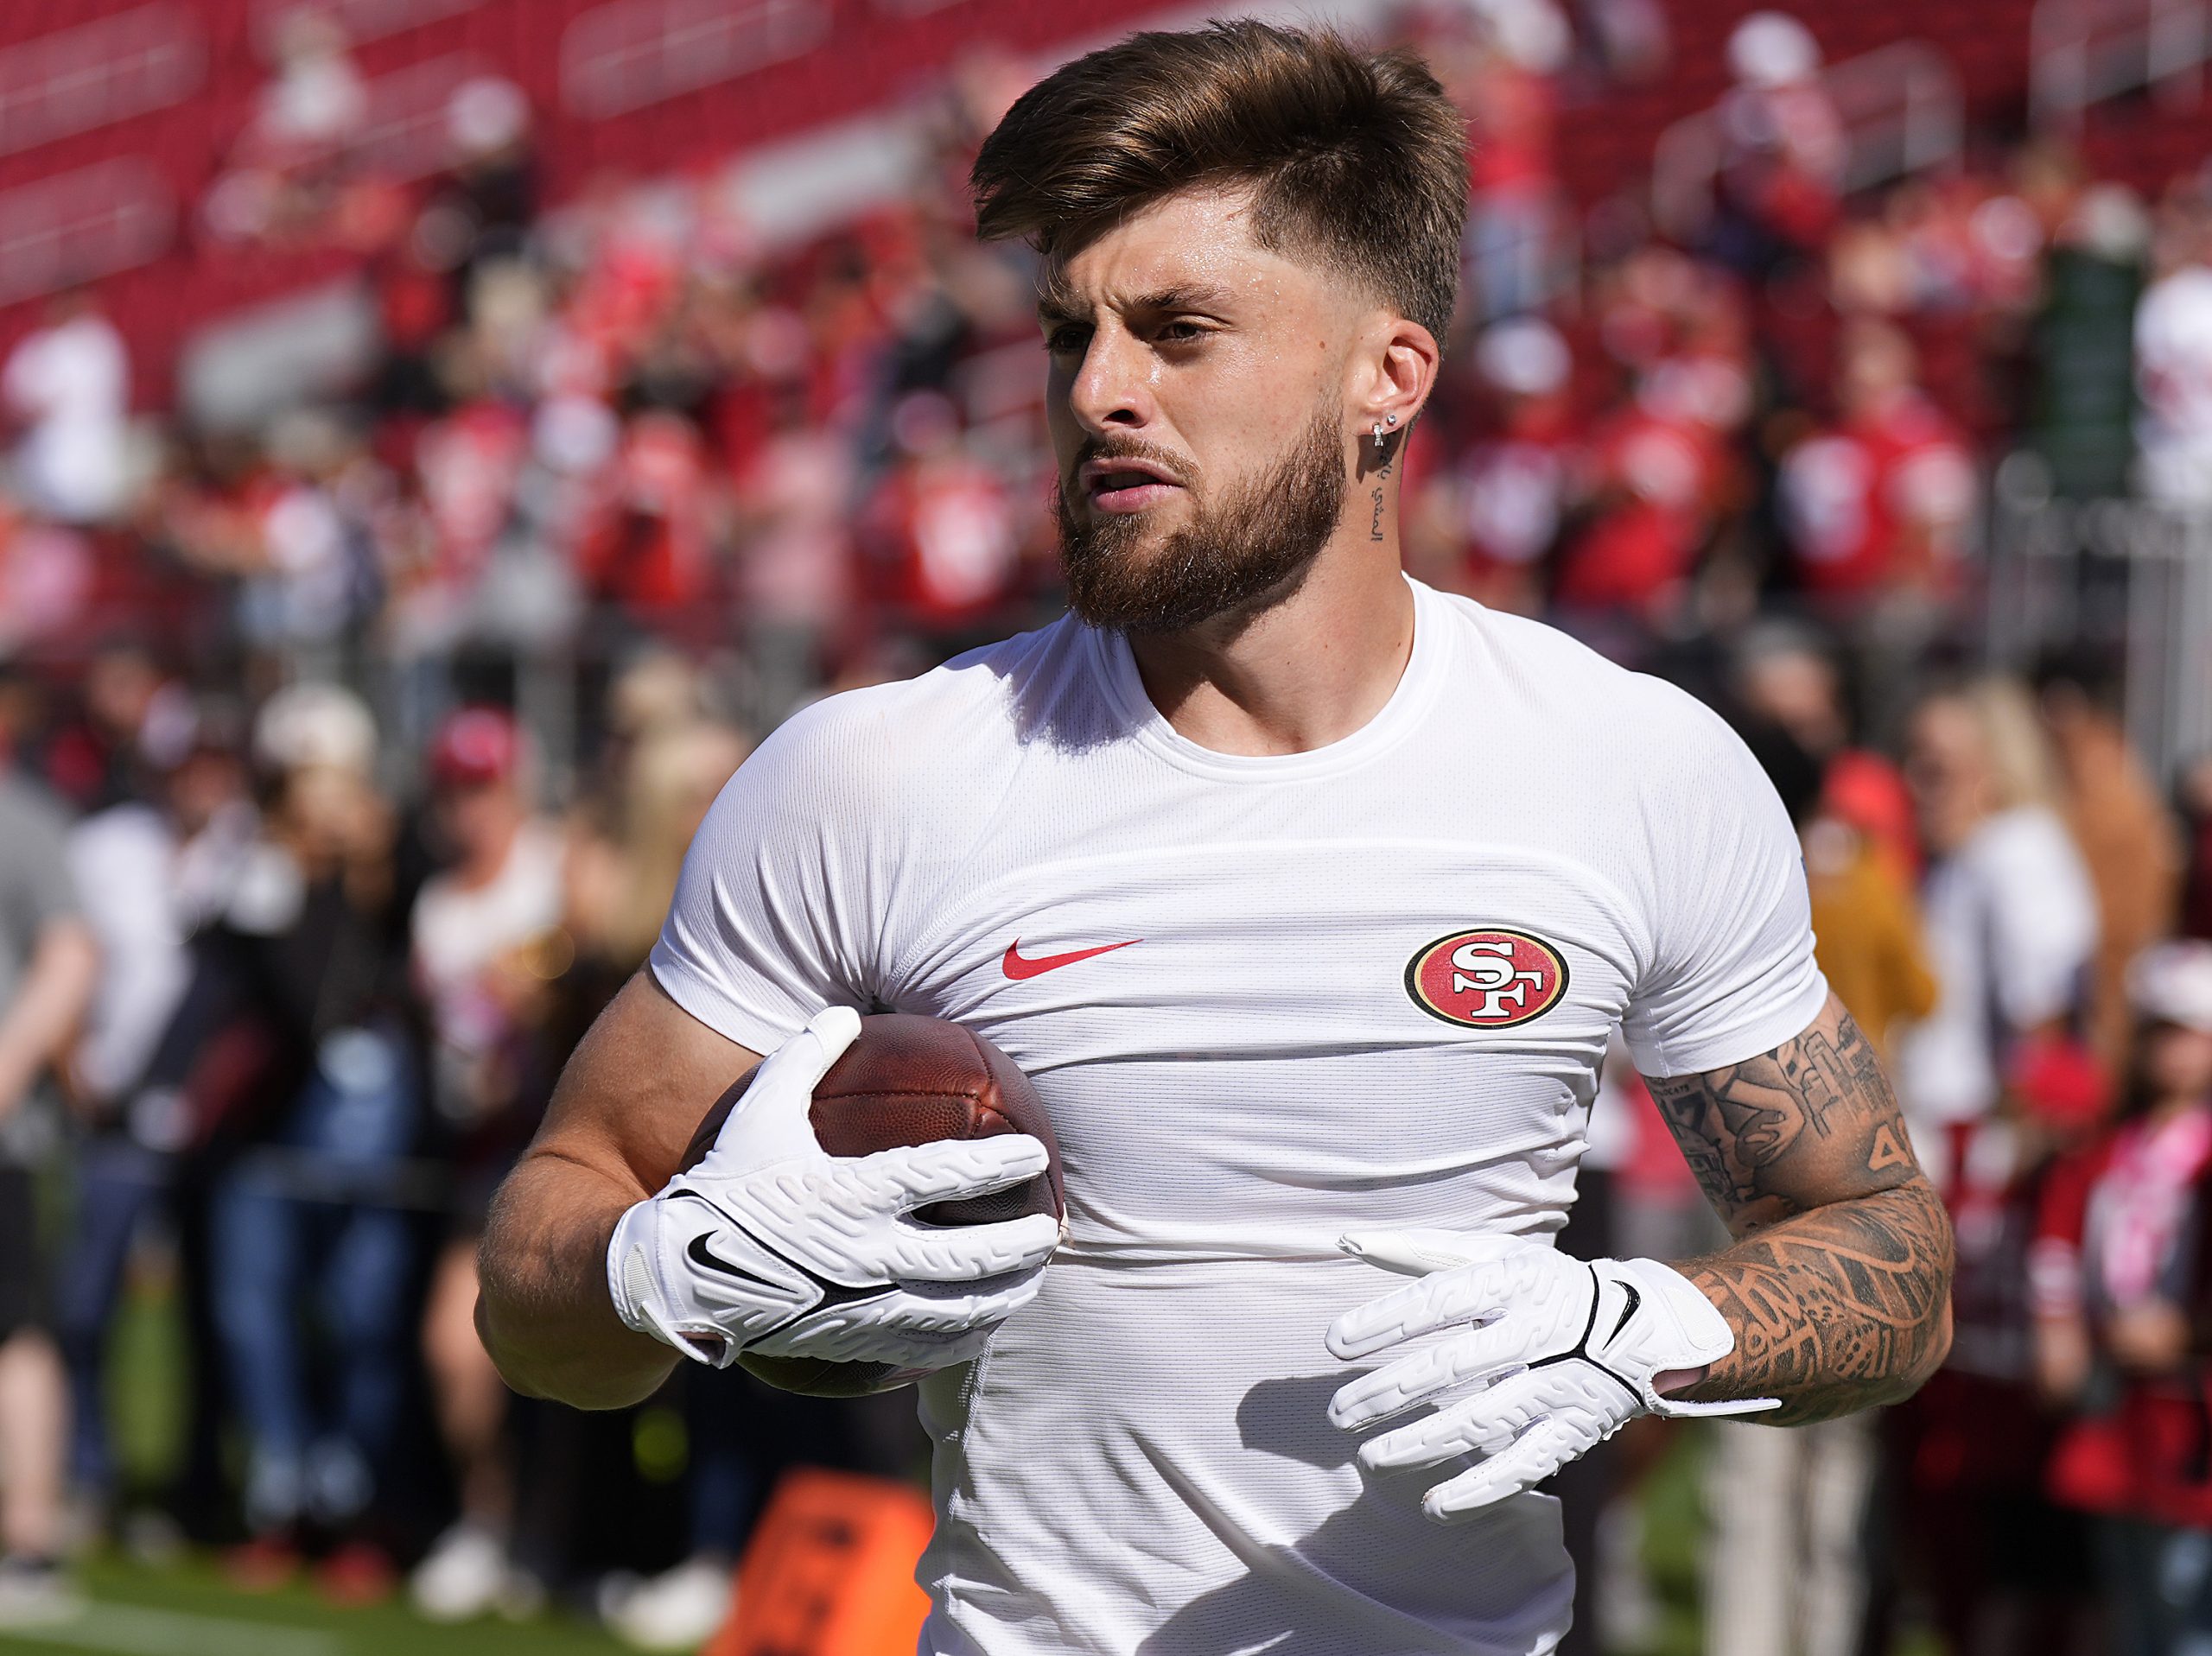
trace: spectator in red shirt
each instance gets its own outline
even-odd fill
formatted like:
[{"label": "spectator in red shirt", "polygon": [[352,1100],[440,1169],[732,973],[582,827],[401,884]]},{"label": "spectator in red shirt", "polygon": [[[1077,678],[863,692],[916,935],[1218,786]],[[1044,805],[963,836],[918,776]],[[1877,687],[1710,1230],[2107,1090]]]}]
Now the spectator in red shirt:
[{"label": "spectator in red shirt", "polygon": [[878,483],[859,520],[862,549],[872,568],[872,593],[907,628],[938,640],[956,640],[977,625],[1007,595],[1018,573],[1020,539],[1014,502],[1001,475],[969,450],[957,406],[939,393],[917,390],[902,398],[892,414],[891,434],[898,458]]},{"label": "spectator in red shirt", "polygon": [[1850,325],[1840,346],[1836,384],[1837,424],[1795,446],[1783,459],[1779,486],[1783,517],[1800,584],[1815,594],[1854,607],[1897,590],[1938,597],[1947,589],[1973,504],[1974,477],[1961,434],[1919,389],[1915,351],[1904,333],[1886,323],[1863,319]]},{"label": "spectator in red shirt", "polygon": [[2046,1188],[2031,1273],[2036,1297],[2038,1376],[2046,1393],[2081,1411],[2059,1442],[2050,1471],[2054,1496],[2094,1516],[2114,1656],[2186,1656],[2212,1639],[2212,944],[2193,941],[2157,945],[2137,958],[2129,985],[2139,1018],[2130,1095],[2120,1120],[2094,1145],[2063,1162]]},{"label": "spectator in red shirt", "polygon": [[1711,508],[1723,459],[1713,429],[1641,390],[1638,395],[1603,419],[1592,433],[1580,480],[1584,515],[1561,549],[1554,598],[1566,612],[1625,612],[1656,625],[1680,606],[1713,527]]},{"label": "spectator in red shirt", "polygon": [[615,460],[609,506],[581,547],[581,574],[593,597],[619,605],[634,617],[658,619],[666,629],[677,629],[678,618],[707,597],[713,574],[709,529],[713,484],[703,442],[691,421],[670,409],[645,408],[630,416]]}]

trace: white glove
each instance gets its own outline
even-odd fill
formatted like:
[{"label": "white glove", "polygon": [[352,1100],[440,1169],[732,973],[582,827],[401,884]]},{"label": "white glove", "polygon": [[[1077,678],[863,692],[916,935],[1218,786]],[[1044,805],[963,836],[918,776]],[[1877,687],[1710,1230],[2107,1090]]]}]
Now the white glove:
[{"label": "white glove", "polygon": [[1487,1458],[1430,1488],[1421,1505],[1429,1519],[1449,1523],[1541,1482],[1643,1412],[1671,1418],[1750,1413],[1779,1406],[1772,1398],[1696,1405],[1661,1397],[1653,1382],[1668,1372],[1700,1369],[1734,1349],[1733,1330],[1697,1287],[1666,1265],[1646,1259],[1583,1262],[1557,1251],[1548,1241],[1418,1229],[1344,1237],[1342,1249],[1384,1269],[1421,1278],[1342,1315],[1326,1333],[1327,1348],[1339,1359],[1361,1359],[1419,1336],[1449,1329],[1445,1337],[1350,1381],[1335,1394],[1329,1413],[1333,1424],[1359,1431],[1424,1403],[1436,1405],[1431,1414],[1363,1443],[1358,1458],[1369,1469],[1428,1466],[1473,1451]]},{"label": "white glove", "polygon": [[1059,1221],[1047,1214],[976,1226],[933,1226],[912,1217],[914,1209],[1009,1189],[1047,1171],[1046,1146],[1027,1134],[935,1142],[855,1158],[832,1158],[821,1148],[808,1120],[813,1088],[861,1030],[857,1013],[832,1006],[766,1057],[702,1162],[623,1214],[611,1238],[607,1268],[612,1302],[623,1323],[715,1368],[727,1367],[742,1351],[845,1362],[881,1362],[925,1372],[976,1356],[994,1329],[1037,1293],[1044,1264],[1059,1240]]}]

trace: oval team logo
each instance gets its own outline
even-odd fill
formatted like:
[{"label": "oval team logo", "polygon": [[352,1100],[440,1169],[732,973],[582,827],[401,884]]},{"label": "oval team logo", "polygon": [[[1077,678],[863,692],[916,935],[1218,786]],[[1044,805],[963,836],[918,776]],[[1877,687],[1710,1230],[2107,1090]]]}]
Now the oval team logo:
[{"label": "oval team logo", "polygon": [[1529,1021],[1555,1005],[1567,989],[1569,974],[1562,955],[1552,946],[1525,932],[1503,929],[1472,929],[1441,937],[1417,952],[1408,963],[1404,981],[1408,994],[1421,1009],[1443,1021],[1471,1029],[1503,1029]]}]

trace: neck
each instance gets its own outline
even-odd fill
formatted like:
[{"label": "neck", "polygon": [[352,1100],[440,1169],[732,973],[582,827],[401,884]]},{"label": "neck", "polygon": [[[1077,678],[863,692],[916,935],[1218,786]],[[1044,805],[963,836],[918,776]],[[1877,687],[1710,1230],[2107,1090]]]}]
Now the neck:
[{"label": "neck", "polygon": [[1409,660],[1414,629],[1413,594],[1402,575],[1393,511],[1382,543],[1370,542],[1370,517],[1357,492],[1348,495],[1344,523],[1294,591],[1279,600],[1176,633],[1129,638],[1131,650],[1148,697],[1178,734],[1210,751],[1240,756],[1278,756],[1307,752],[1342,739],[1358,731],[1386,705]]}]

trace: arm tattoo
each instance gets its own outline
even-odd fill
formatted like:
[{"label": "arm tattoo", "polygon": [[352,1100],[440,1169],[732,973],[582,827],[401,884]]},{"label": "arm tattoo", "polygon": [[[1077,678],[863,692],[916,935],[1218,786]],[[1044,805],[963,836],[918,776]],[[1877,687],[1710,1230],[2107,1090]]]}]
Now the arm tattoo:
[{"label": "arm tattoo", "polygon": [[1909,1395],[1940,1363],[1948,1346],[1952,1238],[1947,1214],[1915,1162],[1897,1107],[1866,1037],[1834,999],[1802,1037],[1757,1058],[1701,1075],[1650,1080],[1651,1092],[1695,1176],[1737,1240],[1727,1250],[1681,1266],[1736,1329],[1737,1348],[1683,1395],[1694,1399],[1777,1395],[1783,1408],[1756,1419],[1784,1425],[1825,1418]]}]

